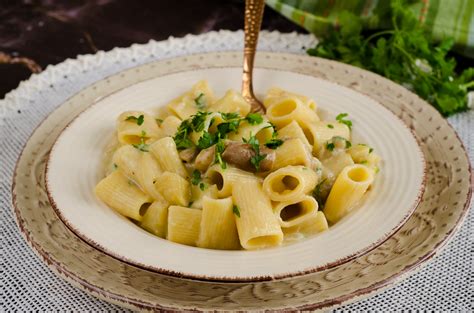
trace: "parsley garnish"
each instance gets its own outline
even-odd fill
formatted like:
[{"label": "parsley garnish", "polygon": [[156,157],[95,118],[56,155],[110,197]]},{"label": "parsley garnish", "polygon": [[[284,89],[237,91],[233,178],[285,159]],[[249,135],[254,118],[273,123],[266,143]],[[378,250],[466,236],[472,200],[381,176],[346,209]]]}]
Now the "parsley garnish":
[{"label": "parsley garnish", "polygon": [[155,120],[159,126],[160,125],[163,123],[163,119],[159,118],[156,118]]},{"label": "parsley garnish", "polygon": [[330,142],[327,142],[326,145],[326,149],[330,151],[333,151],[335,147],[334,143]]},{"label": "parsley garnish", "polygon": [[180,125],[174,137],[173,138],[175,142],[176,146],[178,150],[181,150],[192,147],[193,145],[192,141],[188,138],[188,136],[192,131],[192,126],[189,120],[184,120]]},{"label": "parsley garnish", "polygon": [[191,182],[194,185],[198,185],[201,181],[201,173],[200,171],[195,169],[192,173]]},{"label": "parsley garnish", "polygon": [[199,188],[202,190],[200,191],[204,191],[206,187],[206,184],[202,182],[199,184]]},{"label": "parsley garnish", "polygon": [[332,129],[335,127],[331,124],[327,124],[327,126],[328,128]]},{"label": "parsley garnish", "polygon": [[324,207],[324,202],[325,202],[321,193],[321,189],[322,185],[326,182],[327,179],[324,179],[316,185],[316,186],[312,193],[313,197],[315,198],[318,203],[319,207],[319,210],[322,210]]},{"label": "parsley garnish", "polygon": [[193,115],[191,121],[192,130],[196,132],[199,132],[203,130],[205,126],[205,122],[207,117],[210,113],[211,112],[204,112],[200,111]]},{"label": "parsley garnish", "polygon": [[234,214],[238,217],[240,218],[240,210],[238,206],[234,205],[233,204],[233,209],[232,209]]},{"label": "parsley garnish", "polygon": [[217,127],[218,133],[220,138],[226,138],[227,134],[231,132],[235,132],[237,131],[240,124],[241,119],[236,119],[238,120],[232,120],[228,122],[219,124]]},{"label": "parsley garnish", "polygon": [[375,150],[372,148],[369,149],[369,154],[373,152]]},{"label": "parsley garnish", "polygon": [[271,139],[265,143],[265,146],[271,149],[275,149],[282,145],[284,140],[273,138]]},{"label": "parsley garnish", "polygon": [[138,144],[132,144],[132,146],[139,150],[143,152],[149,152],[149,145],[145,143],[146,132],[142,130],[140,138],[140,143]]},{"label": "parsley garnish", "polygon": [[347,119],[345,119],[348,115],[348,113],[340,113],[340,114],[336,116],[336,120],[340,123],[344,124],[348,126],[351,131],[352,128],[352,121]]},{"label": "parsley garnish", "polygon": [[228,113],[221,113],[223,112],[220,113],[223,119],[227,121],[233,119],[239,118],[239,114],[234,112]]},{"label": "parsley garnish", "polygon": [[255,136],[251,135],[250,134],[250,138],[248,140],[244,138],[243,137],[243,141],[251,146],[255,153],[255,155],[250,158],[250,160],[251,164],[255,167],[256,171],[259,171],[260,167],[260,163],[266,158],[266,154],[260,154],[260,144],[258,140]]},{"label": "parsley garnish", "polygon": [[263,122],[263,118],[261,114],[257,113],[249,113],[246,117],[245,119],[249,122],[249,124],[253,125],[257,125]]},{"label": "parsley garnish", "polygon": [[363,18],[346,11],[339,14],[339,30],[328,31],[315,48],[307,51],[311,55],[334,59],[366,69],[382,75],[400,84],[413,91],[436,107],[443,115],[448,116],[468,109],[467,92],[474,87],[474,69],[470,66],[461,73],[456,73],[457,68],[455,59],[448,53],[453,46],[454,42],[453,38],[445,38],[440,41],[432,40],[430,28],[424,26],[417,16],[406,3],[408,1],[391,0],[391,30],[384,30],[365,36],[367,32],[363,30]]},{"label": "parsley garnish", "polygon": [[199,110],[200,109],[204,109],[206,105],[205,104],[204,93],[200,93],[194,100],[195,103]]},{"label": "parsley garnish", "polygon": [[215,163],[219,163],[222,169],[226,169],[227,166],[226,165],[225,161],[223,161],[222,156],[223,151],[224,153],[225,147],[223,140],[219,138],[219,139],[216,144],[215,159]]},{"label": "parsley garnish", "polygon": [[205,149],[210,147],[216,143],[216,139],[215,136],[206,131],[204,131],[202,136],[200,137],[198,141],[197,146],[200,149]]},{"label": "parsley garnish", "polygon": [[124,120],[126,121],[130,121],[138,123],[136,124],[140,126],[143,124],[144,120],[144,115],[142,114],[141,116],[140,114],[138,118],[134,116],[129,116]]}]

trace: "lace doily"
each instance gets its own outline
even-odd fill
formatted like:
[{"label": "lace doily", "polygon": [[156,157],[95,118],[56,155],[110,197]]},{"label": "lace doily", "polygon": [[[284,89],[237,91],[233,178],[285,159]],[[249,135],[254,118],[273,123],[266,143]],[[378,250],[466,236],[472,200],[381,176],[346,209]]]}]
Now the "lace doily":
[{"label": "lace doily", "polygon": [[[1,221],[3,270],[2,280],[3,298],[2,305],[4,310],[35,310],[46,311],[59,310],[92,311],[118,310],[119,308],[94,298],[75,288],[57,277],[36,257],[23,240],[15,224],[11,210],[10,187],[13,169],[21,149],[36,126],[54,109],[72,95],[91,83],[122,70],[141,64],[161,59],[202,52],[239,50],[243,49],[243,32],[219,31],[196,36],[192,34],[182,38],[171,38],[162,42],[151,41],[146,44],[135,44],[128,48],[116,48],[107,52],[101,51],[93,55],[83,55],[46,68],[42,73],[33,75],[0,101],[0,153],[1,157],[0,170],[0,203],[2,207]],[[474,311],[473,299],[473,278],[474,258],[472,253],[473,239],[474,214],[472,209],[469,216],[456,237],[438,258],[418,273],[405,280],[397,286],[369,299],[344,307],[344,309],[357,310],[377,309],[383,311],[391,311],[407,309],[427,309],[465,311]],[[307,48],[314,46],[317,41],[312,35],[284,34],[263,31],[260,36],[259,50],[298,53],[304,54]],[[474,148],[473,110],[453,117],[448,120],[458,132],[467,148],[471,162],[473,162]]]}]

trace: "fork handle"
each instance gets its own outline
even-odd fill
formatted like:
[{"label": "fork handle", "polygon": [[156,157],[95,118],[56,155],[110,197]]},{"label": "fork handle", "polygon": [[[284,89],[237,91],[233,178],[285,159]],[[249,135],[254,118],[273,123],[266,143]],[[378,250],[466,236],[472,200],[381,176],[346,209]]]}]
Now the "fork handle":
[{"label": "fork handle", "polygon": [[246,0],[245,9],[245,21],[244,56],[243,72],[242,85],[242,94],[245,98],[250,97],[254,98],[252,80],[254,60],[255,56],[259,33],[261,26],[265,3],[264,0]]}]

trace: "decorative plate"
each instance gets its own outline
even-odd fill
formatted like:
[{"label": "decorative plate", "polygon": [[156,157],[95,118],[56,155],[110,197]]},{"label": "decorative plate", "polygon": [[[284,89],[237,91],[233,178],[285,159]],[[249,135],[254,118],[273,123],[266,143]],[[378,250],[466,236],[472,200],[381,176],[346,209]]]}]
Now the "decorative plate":
[{"label": "decorative plate", "polygon": [[241,67],[205,68],[198,58],[189,70],[164,75],[129,86],[97,101],[66,127],[51,150],[46,175],[46,186],[50,200],[60,219],[80,237],[96,248],[129,263],[166,274],[194,279],[232,281],[257,281],[296,276],[336,266],[348,261],[379,245],[393,234],[408,219],[420,200],[424,187],[425,164],[420,147],[407,126],[391,112],[370,98],[348,88],[311,76],[287,71],[261,68],[256,70],[254,83],[257,94],[264,94],[267,89],[277,86],[308,96],[316,100],[323,116],[331,115],[333,120],[338,113],[347,112],[354,125],[353,142],[370,143],[384,161],[373,189],[368,193],[360,207],[326,231],[312,238],[276,248],[256,251],[226,251],[195,248],[178,244],[153,236],[100,202],[94,195],[94,187],[103,176],[104,153],[111,141],[114,133],[117,115],[128,110],[140,110],[152,112],[184,92],[195,82],[206,78],[218,96],[227,90],[240,88]]},{"label": "decorative plate", "polygon": [[240,67],[241,51],[187,56],[148,64],[114,75],[87,88],[68,100],[45,120],[32,135],[18,161],[13,184],[13,202],[18,224],[29,244],[53,270],[76,286],[102,299],[135,309],[221,309],[225,310],[280,309],[312,309],[325,308],[358,299],[392,284],[409,274],[436,254],[449,240],[462,222],[469,208],[472,175],[468,159],[460,140],[447,122],[431,107],[404,88],[374,74],[346,65],[312,57],[272,53],[258,53],[256,67],[263,69],[287,71],[325,79],[358,91],[389,109],[409,126],[419,139],[427,165],[427,185],[421,202],[406,223],[391,237],[375,249],[340,266],[301,276],[265,282],[241,283],[204,282],[173,277],[141,269],[111,257],[85,243],[59,220],[49,202],[45,189],[44,176],[45,164],[50,150],[61,131],[82,111],[100,98],[142,81],[172,73],[202,68]]}]

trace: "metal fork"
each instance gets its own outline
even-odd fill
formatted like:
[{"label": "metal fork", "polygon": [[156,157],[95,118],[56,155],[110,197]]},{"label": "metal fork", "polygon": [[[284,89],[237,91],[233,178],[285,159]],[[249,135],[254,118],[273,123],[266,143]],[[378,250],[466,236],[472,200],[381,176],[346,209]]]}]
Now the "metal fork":
[{"label": "metal fork", "polygon": [[243,65],[242,88],[242,96],[251,104],[252,112],[258,112],[265,113],[265,108],[261,102],[256,98],[253,92],[253,86],[252,81],[254,60],[255,56],[259,33],[261,26],[265,3],[264,0],[246,0],[245,11],[245,26],[244,31],[245,35],[244,42],[244,60]]}]

